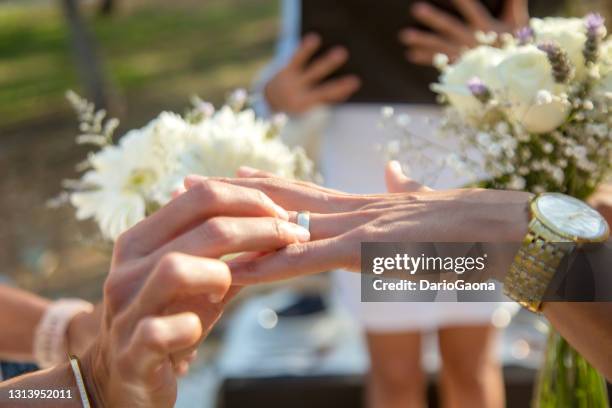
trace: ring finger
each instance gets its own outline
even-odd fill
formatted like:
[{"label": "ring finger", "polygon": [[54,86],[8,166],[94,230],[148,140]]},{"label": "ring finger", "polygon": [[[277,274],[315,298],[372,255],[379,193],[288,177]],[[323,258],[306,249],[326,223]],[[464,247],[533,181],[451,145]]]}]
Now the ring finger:
[{"label": "ring finger", "polygon": [[168,243],[157,250],[150,256],[150,262],[155,263],[167,253],[178,252],[194,256],[216,258],[235,253],[257,251],[269,251],[278,249],[293,243],[306,242],[311,238],[308,231],[294,223],[269,217],[244,217],[240,218],[224,217],[216,217],[199,225]]}]

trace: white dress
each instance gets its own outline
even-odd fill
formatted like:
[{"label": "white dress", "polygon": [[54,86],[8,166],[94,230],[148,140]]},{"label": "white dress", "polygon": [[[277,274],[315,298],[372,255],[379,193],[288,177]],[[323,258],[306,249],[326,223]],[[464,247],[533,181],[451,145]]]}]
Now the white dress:
[{"label": "white dress", "polygon": [[[330,109],[326,125],[321,133],[319,157],[319,164],[326,186],[348,192],[357,193],[379,193],[386,192],[384,179],[385,153],[376,147],[392,137],[387,130],[380,127],[382,105],[346,104]],[[438,302],[361,302],[361,278],[359,274],[343,271],[336,271],[333,275],[333,285],[339,301],[366,330],[372,332],[424,331],[446,326],[482,324],[490,322],[492,313],[500,304],[481,302],[476,303]],[[411,118],[412,131],[435,137],[435,124],[429,124],[424,118],[435,118],[439,113],[439,109],[432,106],[405,105],[400,107],[395,106],[396,113],[408,113]],[[460,179],[451,172],[445,173],[437,178],[436,184],[429,186],[436,189],[461,187],[468,181]],[[433,169],[416,168],[411,170],[410,176],[419,181]]]}]

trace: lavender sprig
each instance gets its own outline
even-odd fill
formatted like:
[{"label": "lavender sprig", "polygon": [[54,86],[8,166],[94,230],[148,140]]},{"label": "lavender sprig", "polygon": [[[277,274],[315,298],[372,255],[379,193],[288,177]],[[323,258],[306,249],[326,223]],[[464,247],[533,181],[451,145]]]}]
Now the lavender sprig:
[{"label": "lavender sprig", "polygon": [[516,31],[516,38],[518,39],[519,45],[523,46],[529,44],[533,42],[535,38],[535,34],[534,30],[530,27],[526,26],[521,28]]},{"label": "lavender sprig", "polygon": [[602,40],[606,35],[605,19],[599,14],[595,13],[591,13],[585,17],[585,21],[587,37],[583,51],[584,58],[587,63],[596,63],[599,57],[599,50]]},{"label": "lavender sprig", "polygon": [[572,79],[574,72],[574,68],[571,63],[566,52],[553,42],[545,42],[538,45],[539,49],[546,53],[551,64],[554,78],[557,83],[567,83]]},{"label": "lavender sprig", "polygon": [[486,104],[491,98],[491,93],[489,89],[483,81],[478,77],[473,77],[467,82],[467,86],[473,96],[477,98],[481,103]]}]

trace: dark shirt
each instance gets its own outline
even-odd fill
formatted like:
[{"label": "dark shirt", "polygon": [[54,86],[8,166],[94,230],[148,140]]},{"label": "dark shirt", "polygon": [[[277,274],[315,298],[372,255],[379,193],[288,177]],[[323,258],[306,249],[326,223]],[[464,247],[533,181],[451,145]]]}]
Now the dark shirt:
[{"label": "dark shirt", "polygon": [[[399,103],[435,103],[435,95],[429,88],[430,84],[437,81],[439,73],[435,68],[411,64],[405,57],[406,47],[399,42],[398,33],[403,29],[411,27],[428,30],[417,22],[410,13],[410,7],[418,1],[404,0],[303,0],[301,14],[301,33],[316,32],[322,36],[323,46],[317,56],[334,45],[344,45],[348,50],[350,55],[349,60],[333,77],[350,73],[359,76],[362,82],[361,88],[351,97],[350,102]],[[461,19],[451,0],[429,0],[433,5]],[[482,0],[492,16],[498,16],[502,13],[504,0]],[[531,9],[546,0],[532,1],[530,5]]]}]

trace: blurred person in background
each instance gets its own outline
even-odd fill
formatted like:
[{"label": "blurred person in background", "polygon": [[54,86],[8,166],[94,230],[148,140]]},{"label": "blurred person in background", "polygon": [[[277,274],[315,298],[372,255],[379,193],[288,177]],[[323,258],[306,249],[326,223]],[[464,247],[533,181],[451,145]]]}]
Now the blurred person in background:
[{"label": "blurred person in background", "polygon": [[[326,186],[353,193],[376,193],[386,191],[382,172],[386,157],[375,148],[386,135],[379,127],[381,107],[392,103],[397,112],[408,114],[415,133],[434,136],[435,128],[428,119],[440,116],[430,84],[436,81],[438,73],[432,65],[435,54],[444,53],[452,60],[457,59],[462,50],[477,45],[476,32],[511,32],[528,24],[529,14],[527,0],[445,0],[423,1],[388,0],[377,2],[375,6],[369,1],[284,0],[282,4],[282,29],[276,56],[255,86],[259,113],[285,112],[291,115],[287,141],[304,145],[312,157],[317,158]],[[426,381],[421,362],[422,332],[437,331],[442,365],[440,377],[443,405],[449,407],[500,407],[504,405],[503,379],[500,365],[495,355],[497,333],[490,320],[498,303],[362,303],[360,297],[360,277],[352,274],[340,272],[333,275],[334,285],[341,301],[366,331],[371,363],[368,387],[368,406],[375,408],[412,407],[424,406]],[[467,181],[450,174],[441,174],[431,186],[437,190],[463,186]],[[411,177],[424,179],[431,169],[420,167],[411,169]]]}]

